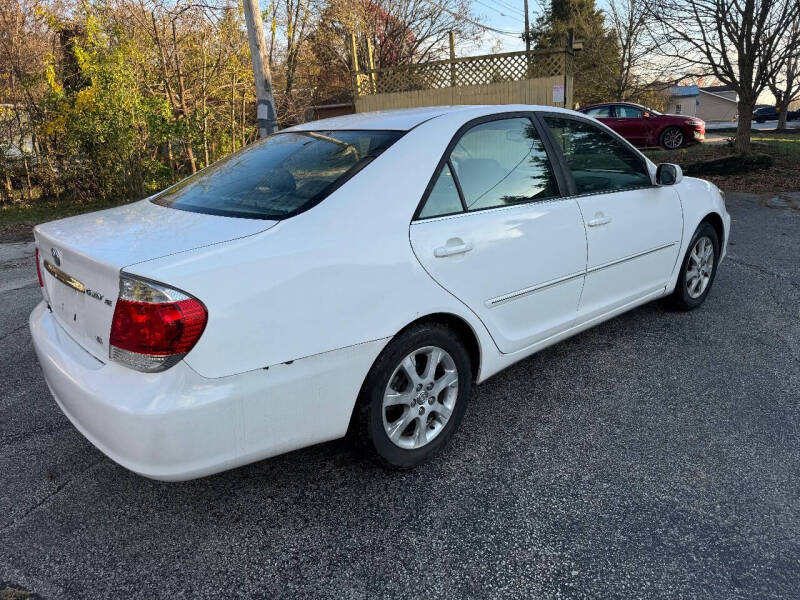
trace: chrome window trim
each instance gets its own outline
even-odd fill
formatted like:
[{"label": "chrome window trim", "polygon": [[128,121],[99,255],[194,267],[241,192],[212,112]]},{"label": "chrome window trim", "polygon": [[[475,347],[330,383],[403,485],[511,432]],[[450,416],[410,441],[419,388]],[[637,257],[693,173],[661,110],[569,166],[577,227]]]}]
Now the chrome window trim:
[{"label": "chrome window trim", "polygon": [[420,225],[446,219],[458,218],[500,211],[526,208],[530,210],[535,205],[559,202],[569,200],[574,201],[575,196],[559,196],[555,197],[523,202],[517,204],[484,208],[467,211],[463,211],[428,217],[418,218],[410,223],[411,226]]}]

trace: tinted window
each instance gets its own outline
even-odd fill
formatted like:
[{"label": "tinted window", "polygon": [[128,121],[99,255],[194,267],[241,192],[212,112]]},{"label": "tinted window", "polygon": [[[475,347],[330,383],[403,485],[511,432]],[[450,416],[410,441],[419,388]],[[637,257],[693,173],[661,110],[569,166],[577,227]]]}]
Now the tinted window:
[{"label": "tinted window", "polygon": [[567,164],[573,176],[579,194],[602,192],[648,186],[652,184],[645,161],[618,139],[588,122],[556,117],[544,117],[563,153]]},{"label": "tinted window", "polygon": [[512,118],[487,122],[474,126],[463,135],[454,148],[450,157],[463,193],[467,210],[473,210],[508,205],[558,196],[558,190],[550,164],[542,143],[531,121],[526,118]]},{"label": "tinted window", "polygon": [[616,108],[617,117],[622,118],[643,118],[643,110],[639,108],[629,106],[625,106],[617,105]]},{"label": "tinted window", "polygon": [[440,175],[419,215],[421,218],[437,216],[461,212],[463,207],[449,165],[445,164],[443,169]]},{"label": "tinted window", "polygon": [[378,131],[308,131],[276,134],[220,161],[175,185],[153,200],[158,204],[191,211],[240,217],[261,218],[285,218],[319,201],[333,191],[339,183],[381,153],[401,136],[402,132]]},{"label": "tinted window", "polygon": [[604,106],[602,107],[598,107],[587,110],[586,113],[588,115],[595,118],[611,118],[611,110],[609,106]]}]

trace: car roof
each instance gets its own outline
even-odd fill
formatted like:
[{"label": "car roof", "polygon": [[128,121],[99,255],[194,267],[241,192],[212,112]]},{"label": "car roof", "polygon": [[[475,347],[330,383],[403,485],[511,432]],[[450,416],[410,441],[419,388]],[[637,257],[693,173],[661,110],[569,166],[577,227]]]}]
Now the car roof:
[{"label": "car roof", "polygon": [[639,108],[643,108],[647,109],[643,105],[631,102],[621,101],[610,101],[608,102],[596,103],[581,107],[579,110],[582,111],[597,107],[622,105],[626,106],[630,106]]},{"label": "car roof", "polygon": [[462,113],[465,121],[474,118],[490,114],[506,112],[527,111],[570,112],[562,108],[538,105],[460,105],[458,106],[441,106],[410,108],[360,113],[340,116],[308,122],[288,128],[282,131],[327,130],[388,130],[407,131],[425,122],[440,116],[456,113]]}]

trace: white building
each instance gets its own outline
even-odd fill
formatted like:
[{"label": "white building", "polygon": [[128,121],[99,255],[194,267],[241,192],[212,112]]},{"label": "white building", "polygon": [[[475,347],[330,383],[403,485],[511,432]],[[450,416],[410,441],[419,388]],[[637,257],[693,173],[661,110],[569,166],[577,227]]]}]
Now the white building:
[{"label": "white building", "polygon": [[687,85],[671,87],[666,112],[673,114],[678,114],[698,117],[708,122],[715,121],[726,121],[735,122],[737,118],[737,112],[738,94],[728,86],[720,86],[700,87],[696,85]]}]

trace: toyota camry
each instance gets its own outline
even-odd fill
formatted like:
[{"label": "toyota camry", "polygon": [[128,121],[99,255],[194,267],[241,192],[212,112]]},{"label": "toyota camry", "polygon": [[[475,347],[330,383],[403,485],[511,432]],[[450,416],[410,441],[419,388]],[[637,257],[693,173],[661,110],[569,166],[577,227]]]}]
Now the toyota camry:
[{"label": "toyota camry", "polygon": [[579,113],[551,107],[521,105],[422,108],[345,116],[290,127],[218,162],[150,198],[115,208],[36,226],[36,260],[43,299],[29,317],[33,342],[51,393],[67,417],[99,449],[124,467],[153,479],[178,480],[199,477],[357,431],[370,452],[387,466],[409,469],[430,459],[455,433],[465,413],[474,385],[541,349],[646,302],[667,296],[679,309],[695,309],[707,299],[726,248],[731,223],[720,191],[711,183],[683,176],[678,165],[654,164],[608,127]]}]

